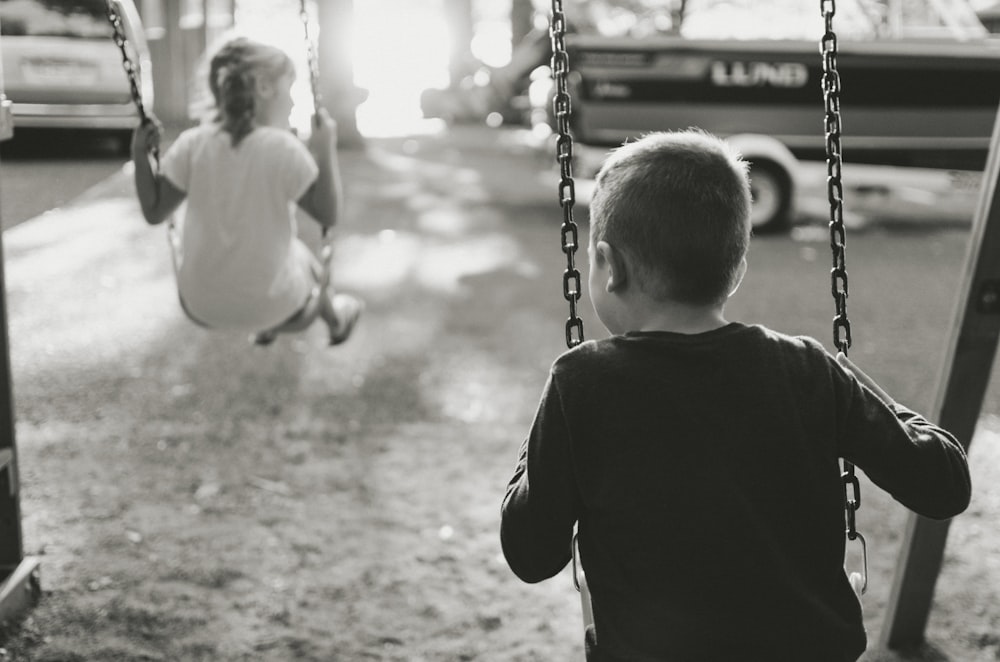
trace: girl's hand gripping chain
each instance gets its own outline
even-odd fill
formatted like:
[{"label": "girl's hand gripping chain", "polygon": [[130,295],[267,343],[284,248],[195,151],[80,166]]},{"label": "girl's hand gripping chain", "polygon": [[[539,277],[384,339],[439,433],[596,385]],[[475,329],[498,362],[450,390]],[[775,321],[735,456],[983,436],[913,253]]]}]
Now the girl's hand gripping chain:
[{"label": "girl's hand gripping chain", "polygon": [[131,144],[131,154],[135,169],[134,176],[136,189],[144,216],[149,224],[157,224],[164,220],[183,196],[177,191],[170,191],[165,201],[159,168],[159,155],[162,125],[156,117],[150,114],[145,117],[133,132]]},{"label": "girl's hand gripping chain", "polygon": [[162,131],[162,124],[154,115],[150,114],[144,119],[140,123],[133,132],[131,147],[133,158],[142,155],[148,157],[148,155],[158,155],[160,146],[160,142]]},{"label": "girl's hand gripping chain", "polygon": [[340,213],[341,185],[337,152],[337,126],[335,121],[324,108],[320,108],[313,117],[312,131],[307,143],[319,169],[317,180],[300,202],[301,206],[323,226],[325,235],[330,227],[336,225]]},{"label": "girl's hand gripping chain", "polygon": [[337,147],[337,125],[326,109],[320,108],[313,117],[312,130],[308,143],[310,150],[318,161],[322,158],[330,158]]}]

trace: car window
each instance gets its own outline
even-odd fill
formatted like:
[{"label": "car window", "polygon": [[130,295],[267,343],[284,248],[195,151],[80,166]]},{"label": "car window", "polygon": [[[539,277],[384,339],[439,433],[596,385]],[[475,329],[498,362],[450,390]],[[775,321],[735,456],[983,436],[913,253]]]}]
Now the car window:
[{"label": "car window", "polygon": [[106,0],[0,0],[0,33],[4,36],[55,36],[88,39],[108,39],[112,32],[107,16]]}]

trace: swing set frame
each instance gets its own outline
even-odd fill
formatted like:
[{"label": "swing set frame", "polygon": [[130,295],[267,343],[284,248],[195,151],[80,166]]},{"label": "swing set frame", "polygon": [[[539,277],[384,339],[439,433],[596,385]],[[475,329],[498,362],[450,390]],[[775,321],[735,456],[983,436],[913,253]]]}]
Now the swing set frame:
[{"label": "swing set frame", "polygon": [[[953,432],[967,452],[980,414],[1000,336],[1000,263],[988,261],[987,256],[1000,254],[1000,114],[998,108],[972,233],[969,242],[956,320],[941,371],[937,408],[939,424]],[[888,648],[908,648],[923,642],[935,584],[940,571],[950,521],[935,521],[910,513],[880,644]],[[836,313],[833,319],[833,346],[846,355],[852,343],[851,328],[847,313],[848,277],[845,263],[846,235],[843,219],[840,78],[837,68],[837,38],[833,24],[837,0],[819,0],[825,31],[819,43],[823,62],[824,133],[826,151],[830,241],[832,256],[831,287]],[[571,129],[571,99],[568,91],[569,59],[565,43],[567,22],[562,0],[552,0],[549,30],[552,49],[551,70],[556,89],[552,103],[556,127],[556,160],[561,172],[557,196],[562,210],[561,248],[566,257],[562,292],[570,307],[565,329],[566,346],[571,348],[583,342],[583,324],[576,310],[582,294],[581,276],[574,263],[580,235],[573,217],[575,186],[572,172],[573,140]],[[856,527],[856,514],[860,506],[860,486],[853,464],[844,459],[842,477],[845,494],[845,534],[848,541],[860,544],[862,572],[849,574],[859,597],[868,589],[867,541]],[[571,538],[572,578],[580,595],[585,630],[595,625],[589,589],[579,556],[577,530]]]}]

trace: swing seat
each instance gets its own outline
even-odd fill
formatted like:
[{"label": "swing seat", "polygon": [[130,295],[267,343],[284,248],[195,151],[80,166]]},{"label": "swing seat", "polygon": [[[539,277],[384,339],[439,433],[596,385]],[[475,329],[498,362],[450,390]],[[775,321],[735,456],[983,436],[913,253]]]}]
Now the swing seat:
[{"label": "swing seat", "polygon": [[[319,254],[319,269],[313,272],[317,283],[312,287],[303,306],[289,318],[274,327],[252,334],[249,339],[251,343],[263,346],[271,345],[279,333],[287,333],[301,331],[309,327],[319,316],[323,293],[328,290],[332,275],[333,247],[327,232],[323,232],[323,245]],[[173,215],[167,221],[167,239],[175,280],[179,272],[183,259],[182,229]],[[202,328],[211,329],[215,326],[193,314],[178,291],[180,305],[187,318]],[[351,314],[344,330],[331,340],[331,345],[345,341],[357,319],[357,314]]]},{"label": "swing seat", "polygon": [[[867,544],[863,535],[860,532],[854,531],[855,540],[859,546],[861,558],[861,571],[852,571],[848,570],[845,562],[845,571],[851,586],[860,601],[867,589],[868,583],[868,569]],[[848,537],[849,542],[851,537]]]}]

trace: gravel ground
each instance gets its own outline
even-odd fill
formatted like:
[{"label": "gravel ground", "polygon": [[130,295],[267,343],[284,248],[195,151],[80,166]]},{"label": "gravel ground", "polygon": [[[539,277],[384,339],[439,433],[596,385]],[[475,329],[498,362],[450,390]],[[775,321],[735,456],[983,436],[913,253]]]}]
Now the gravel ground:
[{"label": "gravel ground", "polygon": [[[206,332],[188,323],[178,309],[163,231],[143,225],[125,171],[74,204],[4,233],[26,552],[42,557],[43,599],[22,624],[7,627],[0,661],[475,660],[562,662],[582,659],[579,604],[567,572],[537,586],[520,585],[503,563],[497,534],[501,496],[549,366],[562,347],[564,310],[554,168],[514,131],[463,129],[440,135],[372,142],[368,150],[343,154],[349,213],[337,236],[335,282],[369,301],[356,336],[340,348],[326,348],[319,327],[265,349],[250,346],[242,335]],[[965,229],[896,226],[852,234],[848,254],[855,341],[852,357],[903,402],[925,409],[931,406],[965,250]],[[972,452],[976,484],[974,504],[952,527],[925,647],[908,657],[872,650],[865,661],[934,660],[977,662],[1000,659],[1000,526],[1000,408],[996,371]],[[754,239],[749,276],[729,308],[730,317],[829,340],[830,300],[825,232],[803,227],[792,236]],[[869,630],[878,639],[906,511],[864,480],[860,525],[871,545],[871,590],[863,601]],[[586,335],[602,335],[585,305]]]}]

